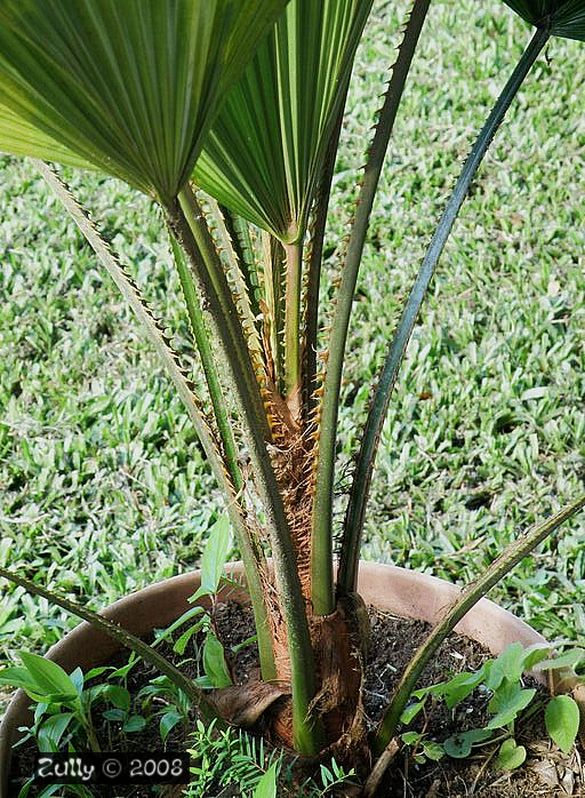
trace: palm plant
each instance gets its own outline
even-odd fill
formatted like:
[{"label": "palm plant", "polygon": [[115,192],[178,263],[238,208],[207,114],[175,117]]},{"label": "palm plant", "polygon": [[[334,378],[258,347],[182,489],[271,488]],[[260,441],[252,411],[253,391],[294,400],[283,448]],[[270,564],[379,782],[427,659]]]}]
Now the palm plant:
[{"label": "palm plant", "polygon": [[[377,446],[399,367],[437,263],[479,166],[512,101],[551,34],[585,40],[584,0],[506,0],[537,29],[491,112],[461,172],[403,310],[372,397],[341,532],[339,568],[335,569],[333,509],[338,408],[351,311],[371,212],[384,159],[430,0],[414,0],[375,128],[347,241],[342,249],[334,306],[329,316],[320,299],[324,239],[339,136],[355,53],[373,0],[124,0],[1,0],[0,5],[0,151],[35,158],[39,168],[138,317],[185,406],[221,489],[242,556],[256,623],[263,681],[289,685],[290,701],[275,723],[281,739],[306,756],[316,754],[345,734],[344,745],[362,750],[367,737],[360,710],[361,653],[365,613],[356,592],[360,545]],[[162,323],[152,314],[133,280],[53,166],[45,161],[98,170],[122,179],[151,198],[162,209],[191,327],[205,377],[206,395],[200,396],[175,351]],[[536,545],[585,504],[584,496],[518,539],[450,609],[409,666],[373,739],[373,750],[381,754],[394,736],[403,709],[424,664],[464,613]],[[189,681],[142,646],[139,652],[167,671],[196,700],[205,700]],[[0,574],[45,596],[51,594],[3,569]],[[104,621],[96,621],[132,648],[139,644]],[[90,619],[93,615],[54,595],[59,604]]]}]

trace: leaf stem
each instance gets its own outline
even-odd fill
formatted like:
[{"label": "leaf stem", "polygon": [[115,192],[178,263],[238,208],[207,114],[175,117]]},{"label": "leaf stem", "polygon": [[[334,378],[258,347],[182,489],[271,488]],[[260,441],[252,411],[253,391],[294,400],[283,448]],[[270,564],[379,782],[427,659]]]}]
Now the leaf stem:
[{"label": "leaf stem", "polygon": [[[222,442],[225,464],[236,495],[245,487],[238,460],[238,456],[225,400],[217,372],[209,338],[192,274],[186,263],[183,252],[171,231],[169,237],[193,332],[203,367],[219,433]],[[263,579],[267,574],[266,561],[258,542],[254,540],[241,510],[233,500],[229,509],[230,519],[237,535],[246,573],[258,637],[258,644],[262,676],[264,680],[269,681],[276,678],[276,672],[269,619],[265,600]]]},{"label": "leaf stem", "polygon": [[315,391],[317,387],[317,356],[321,273],[323,262],[323,252],[331,189],[343,117],[344,105],[342,105],[325,157],[316,194],[310,242],[310,249],[307,278],[304,353],[303,400],[308,418],[316,404]]},{"label": "leaf stem", "polygon": [[466,613],[524,558],[528,555],[563,523],[585,507],[585,494],[545,521],[534,526],[518,539],[513,541],[493,562],[477,580],[464,588],[458,598],[446,611],[409,663],[394,691],[391,701],[377,730],[374,743],[375,753],[382,753],[396,732],[403,711],[422,671],[442,643]]},{"label": "leaf stem", "polygon": [[285,280],[285,387],[286,400],[294,419],[299,419],[301,394],[301,335],[300,326],[302,275],[302,252],[303,246],[301,242],[283,244],[286,259]]},{"label": "leaf stem", "polygon": [[413,330],[421,306],[441,255],[471,184],[486,153],[514,98],[550,35],[547,30],[538,28],[499,97],[474,145],[458,179],[426,254],[403,311],[387,355],[372,402],[363,435],[347,507],[338,580],[339,593],[353,592],[356,586],[361,538],[376,455],[390,399],[401,363]]},{"label": "leaf stem", "polygon": [[[331,573],[332,549],[332,517],[338,410],[343,366],[353,299],[371,212],[385,156],[419,36],[423,26],[430,0],[415,0],[385,97],[364,173],[337,296],[337,305],[330,337],[328,364],[324,385],[313,519],[312,542],[312,573]],[[317,614],[329,615],[334,609],[333,575],[327,583],[325,579],[313,580],[313,607]]]},{"label": "leaf stem", "polygon": [[215,434],[211,430],[192,385],[182,369],[166,335],[145,302],[139,289],[93,223],[84,209],[71,194],[67,186],[49,166],[41,161],[34,161],[46,181],[72,218],[142,325],[147,338],[159,356],[192,422],[215,477],[226,496],[228,513],[239,540],[243,559],[248,568],[249,589],[255,612],[258,611],[259,646],[263,670],[271,677],[275,670],[267,616],[260,608],[264,593],[260,572],[263,556],[250,536],[232,479],[228,476]]},{"label": "leaf stem", "polygon": [[279,487],[267,447],[271,435],[246,344],[220,260],[208,230],[201,210],[190,188],[186,188],[179,194],[179,205],[169,210],[171,225],[185,251],[198,282],[198,289],[208,308],[218,340],[221,344],[231,378],[231,389],[239,400],[242,419],[261,501],[264,507],[271,543],[277,594],[286,630],[291,672],[294,741],[300,753],[313,754],[319,750],[322,738],[319,724],[312,721],[310,707],[316,688],[314,658],[294,547]]},{"label": "leaf stem", "polygon": [[183,253],[171,231],[169,236],[174,259],[182,289],[193,334],[201,360],[207,384],[217,426],[222,443],[226,465],[236,491],[242,490],[243,480],[238,461],[237,452],[225,399],[220,383],[210,342],[199,300],[196,291],[192,274],[186,263]]}]

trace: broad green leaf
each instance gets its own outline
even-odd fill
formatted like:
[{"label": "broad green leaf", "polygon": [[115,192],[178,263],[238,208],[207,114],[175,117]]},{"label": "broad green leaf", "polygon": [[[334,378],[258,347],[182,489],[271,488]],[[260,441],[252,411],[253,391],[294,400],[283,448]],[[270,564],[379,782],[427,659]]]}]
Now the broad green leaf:
[{"label": "broad green leaf", "polygon": [[422,738],[422,734],[418,732],[412,731],[410,732],[406,732],[401,735],[401,739],[406,745],[411,746],[415,745],[420,742]]},{"label": "broad green leaf", "polygon": [[193,598],[193,602],[203,595],[211,595],[216,593],[223,573],[231,543],[231,535],[229,518],[225,514],[220,516],[211,529],[210,536],[203,553],[201,561],[201,584]]},{"label": "broad green leaf", "polygon": [[505,678],[510,682],[518,682],[522,675],[525,665],[525,652],[523,647],[519,642],[508,645],[502,652],[493,662],[488,671],[485,682],[488,688],[495,691],[500,685]]},{"label": "broad green leaf", "polygon": [[209,632],[206,638],[203,651],[203,665],[205,673],[215,688],[220,688],[229,686],[233,683],[226,664],[223,645],[213,633]]},{"label": "broad green leaf", "polygon": [[472,747],[475,743],[482,742],[492,737],[494,733],[491,729],[476,729],[453,735],[444,741],[443,746],[445,753],[454,758],[466,758],[471,752]]},{"label": "broad green leaf", "polygon": [[302,236],[317,177],[337,115],[341,108],[357,45],[372,4],[370,0],[292,0],[229,96],[204,145],[204,151],[196,165],[195,180],[206,191],[232,210],[284,241],[293,241]]},{"label": "broad green leaf", "polygon": [[85,677],[81,668],[77,666],[72,672],[69,677],[71,681],[75,686],[78,694],[80,696],[82,695],[85,681]]},{"label": "broad green leaf", "polygon": [[549,657],[551,652],[551,648],[549,644],[543,644],[537,643],[526,648],[524,652],[524,670],[529,671],[533,669],[542,661]]},{"label": "broad green leaf", "polygon": [[174,198],[191,173],[204,136],[232,84],[239,77],[259,43],[284,8],[286,0],[62,0],[3,0],[0,6],[0,149],[10,153],[26,154],[76,165],[90,164],[129,183],[166,203]]},{"label": "broad green leaf", "polygon": [[276,782],[278,769],[278,764],[274,763],[262,777],[258,783],[254,792],[253,798],[277,798],[277,786]]},{"label": "broad green leaf", "polygon": [[423,741],[422,746],[423,752],[425,757],[433,761],[440,761],[445,756],[445,752],[444,748],[442,744],[435,741]]},{"label": "broad green leaf", "polygon": [[61,713],[50,717],[40,726],[37,735],[37,740],[39,751],[44,752],[54,752],[58,751],[61,739],[74,715],[73,713]]},{"label": "broad green leaf", "polygon": [[523,764],[526,759],[527,752],[524,746],[518,746],[515,740],[510,738],[503,742],[499,750],[496,765],[499,769],[506,770],[512,770],[517,768]]},{"label": "broad green leaf", "polygon": [[135,733],[139,732],[143,730],[147,724],[146,718],[138,715],[131,715],[128,719],[124,724],[121,730],[126,733]]},{"label": "broad green leaf", "polygon": [[506,680],[504,680],[489,702],[488,709],[494,716],[488,724],[487,728],[492,729],[496,729],[504,727],[513,722],[517,717],[531,702],[536,694],[536,689],[522,689],[518,682],[511,683]]},{"label": "broad green leaf", "polygon": [[585,658],[585,649],[574,648],[567,651],[557,657],[546,659],[537,663],[533,670],[555,670],[565,668],[574,668],[582,662]]},{"label": "broad green leaf", "polygon": [[8,667],[0,670],[0,685],[24,689],[36,687],[36,683],[32,678],[26,668],[20,667]]},{"label": "broad green leaf", "polygon": [[20,656],[24,666],[30,675],[38,690],[46,695],[60,695],[75,698],[79,695],[75,684],[61,666],[36,654],[25,652],[20,652]]},{"label": "broad green leaf", "polygon": [[414,702],[408,705],[401,715],[400,722],[405,725],[409,725],[412,721],[419,713],[424,707],[425,701]]},{"label": "broad green leaf", "polygon": [[585,3],[581,0],[504,0],[509,6],[527,21],[536,26],[550,25],[550,30],[554,35],[581,40],[585,40]]},{"label": "broad green leaf", "polygon": [[124,722],[126,718],[127,714],[124,710],[118,709],[109,709],[111,710],[106,710],[101,713],[102,717],[108,720],[118,722]]},{"label": "broad green leaf", "polygon": [[162,742],[165,743],[170,733],[174,727],[180,723],[183,718],[183,715],[174,709],[171,709],[162,715],[159,725],[159,731]]},{"label": "broad green leaf", "polygon": [[580,720],[580,714],[578,705],[570,696],[562,695],[551,699],[547,705],[545,712],[545,723],[547,731],[552,739],[564,753],[569,753],[574,745],[579,730]]},{"label": "broad green leaf", "polygon": [[115,707],[124,711],[128,711],[130,709],[131,699],[131,695],[127,689],[119,685],[105,685],[105,688],[102,693],[102,697],[111,703]]},{"label": "broad green leaf", "polygon": [[466,698],[484,679],[485,670],[483,667],[475,672],[464,672],[458,674],[450,680],[416,691],[415,695],[422,695],[426,693],[444,698],[448,708],[451,709]]}]

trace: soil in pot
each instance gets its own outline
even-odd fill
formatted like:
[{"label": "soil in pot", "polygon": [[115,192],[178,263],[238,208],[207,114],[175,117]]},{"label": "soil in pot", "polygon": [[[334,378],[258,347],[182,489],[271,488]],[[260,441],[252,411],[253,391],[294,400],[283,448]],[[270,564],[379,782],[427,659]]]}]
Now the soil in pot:
[{"label": "soil in pot", "polygon": [[[522,798],[556,798],[560,796],[585,797],[585,777],[581,750],[566,757],[549,742],[541,718],[534,716],[527,722],[516,726],[516,740],[527,748],[529,758],[523,767],[508,774],[494,768],[496,745],[487,745],[472,757],[462,760],[446,758],[417,765],[408,749],[396,756],[391,773],[379,790],[380,798]],[[371,609],[372,637],[364,687],[364,708],[372,725],[379,719],[400,673],[430,628],[425,622],[400,618]],[[410,728],[420,731],[424,728],[430,738],[442,741],[451,734],[480,727],[487,722],[487,697],[475,692],[452,712],[442,703],[434,703],[425,715],[417,718]],[[453,634],[444,644],[422,676],[420,686],[435,684],[461,671],[477,669],[491,654],[480,644],[466,637]],[[248,639],[254,632],[251,611],[234,602],[217,605],[215,613],[216,626],[226,651]],[[149,751],[162,749],[157,722],[151,722],[143,731],[126,737],[125,748],[130,751]],[[233,676],[241,684],[258,673],[258,655],[254,646],[246,646],[233,659]],[[134,696],[156,675],[149,666],[139,663],[129,675],[128,688]],[[15,750],[13,774],[29,775],[35,750],[31,743]],[[177,726],[170,735],[167,748],[172,751],[181,751],[191,747],[186,726]],[[156,793],[149,787],[117,787],[116,798],[149,798]],[[97,719],[98,737],[107,740],[112,728]],[[92,794],[98,798],[112,798],[111,788],[93,787]],[[278,797],[299,796],[297,785],[292,790],[283,783]],[[219,785],[208,796],[239,796],[239,792],[224,791]],[[181,788],[161,788],[160,795],[181,796]],[[178,664],[185,660],[167,648],[163,653]],[[197,676],[195,662],[183,668],[189,675]],[[120,654],[113,663],[119,667],[128,659]],[[12,793],[18,796],[18,786],[13,782]]]}]

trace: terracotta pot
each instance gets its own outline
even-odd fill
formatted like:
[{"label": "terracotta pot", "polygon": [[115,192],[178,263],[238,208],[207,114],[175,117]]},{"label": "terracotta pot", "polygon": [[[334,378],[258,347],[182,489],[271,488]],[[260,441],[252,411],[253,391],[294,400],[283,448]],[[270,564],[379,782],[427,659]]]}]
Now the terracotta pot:
[{"label": "terracotta pot", "polygon": [[[400,616],[435,622],[445,607],[454,600],[459,591],[457,587],[437,578],[388,565],[363,562],[360,567],[359,591],[367,604]],[[191,606],[187,601],[200,585],[199,571],[174,577],[129,595],[108,607],[103,614],[138,636],[145,635],[153,629],[166,627]],[[496,656],[509,644],[517,641],[525,646],[545,642],[544,638],[524,622],[487,599],[482,599],[466,616],[455,629],[485,646]],[[117,643],[84,621],[48,651],[47,657],[57,662],[69,672],[79,665],[84,670],[107,662],[121,649]],[[30,721],[29,698],[19,689],[12,699],[0,725],[0,798],[8,795],[7,788],[12,746],[18,737],[18,728]],[[229,585],[221,591],[220,597],[233,599],[244,603],[248,601],[244,587]],[[234,563],[227,568],[230,576],[243,586],[242,563]],[[535,674],[536,678],[546,684],[543,674]]]}]

